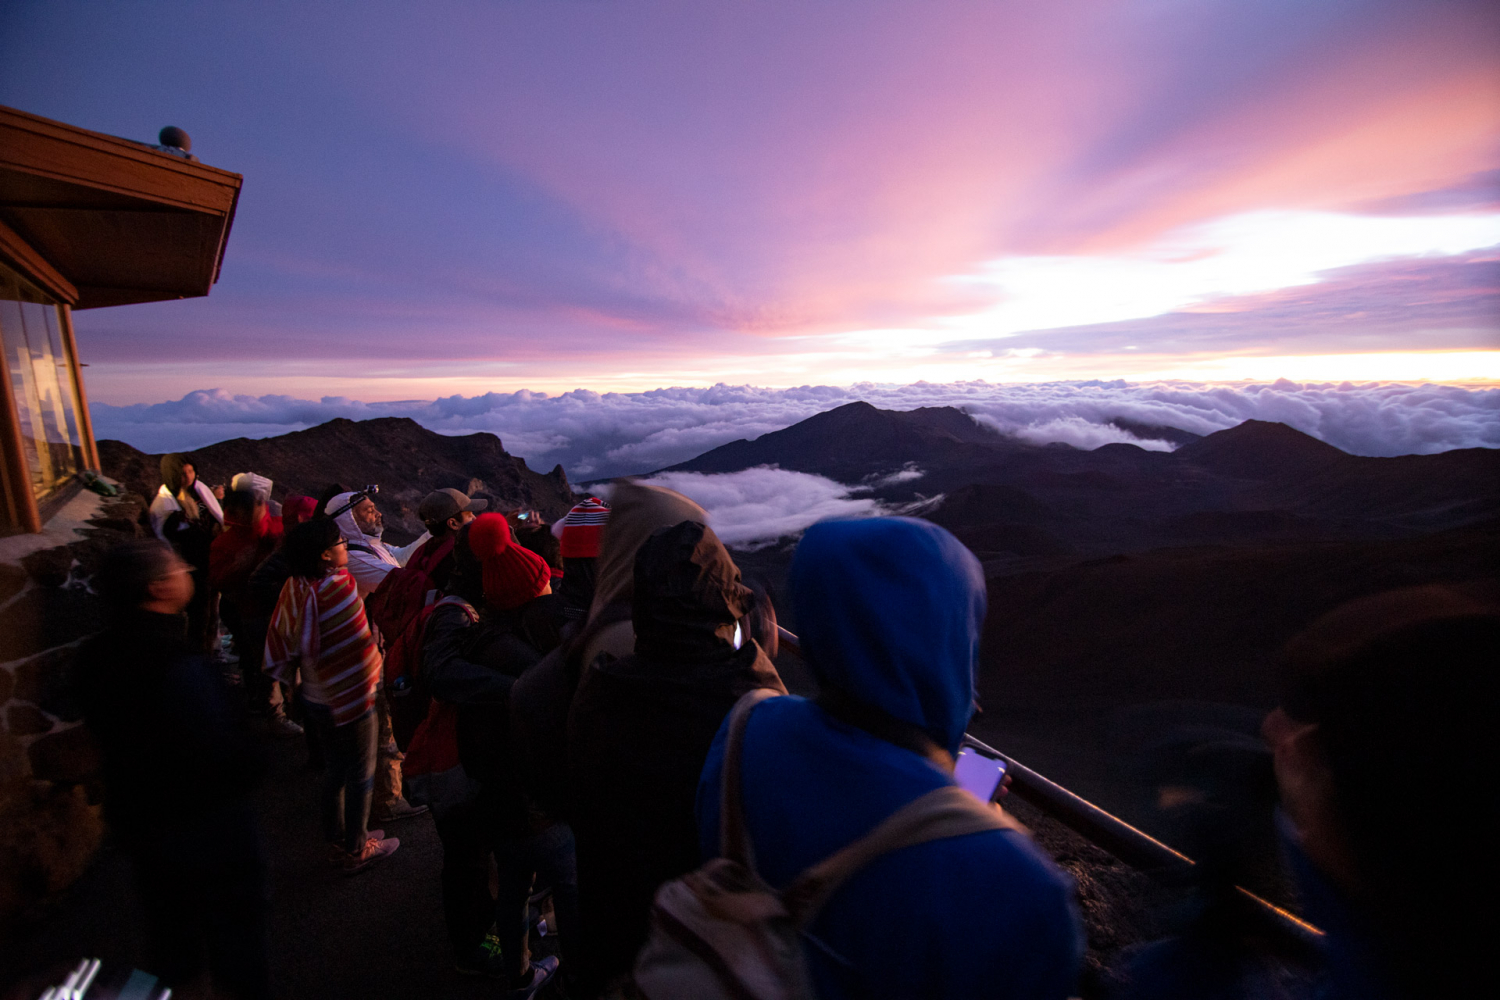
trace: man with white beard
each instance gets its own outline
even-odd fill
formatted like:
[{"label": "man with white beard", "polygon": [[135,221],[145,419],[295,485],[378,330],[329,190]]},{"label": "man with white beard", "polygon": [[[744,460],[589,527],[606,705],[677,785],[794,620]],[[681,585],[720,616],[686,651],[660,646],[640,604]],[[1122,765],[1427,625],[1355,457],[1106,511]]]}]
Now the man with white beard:
[{"label": "man with white beard", "polygon": [[361,598],[365,598],[378,587],[388,573],[405,565],[412,553],[431,537],[427,531],[409,545],[401,547],[388,546],[381,539],[383,532],[383,516],[369,497],[363,497],[350,507],[350,500],[357,495],[351,492],[338,494],[325,504],[325,514],[332,515],[341,510],[334,518],[346,541],[349,554],[348,570],[355,579]]}]

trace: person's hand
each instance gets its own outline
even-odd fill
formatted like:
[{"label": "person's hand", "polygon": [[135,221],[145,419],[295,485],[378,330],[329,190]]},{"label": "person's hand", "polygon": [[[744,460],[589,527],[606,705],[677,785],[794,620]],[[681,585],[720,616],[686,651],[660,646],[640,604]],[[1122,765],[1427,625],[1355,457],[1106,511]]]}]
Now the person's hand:
[{"label": "person's hand", "polygon": [[993,798],[996,803],[1003,799],[1010,794],[1010,786],[1012,781],[1012,777],[1008,772],[1003,775],[999,786]]},{"label": "person's hand", "polygon": [[225,497],[225,486],[222,484],[212,486],[212,491],[215,498],[222,501]]}]

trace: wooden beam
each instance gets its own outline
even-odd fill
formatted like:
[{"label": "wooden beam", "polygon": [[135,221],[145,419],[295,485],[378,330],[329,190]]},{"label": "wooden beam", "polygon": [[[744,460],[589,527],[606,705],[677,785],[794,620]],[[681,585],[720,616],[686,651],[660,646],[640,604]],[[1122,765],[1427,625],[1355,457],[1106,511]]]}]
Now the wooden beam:
[{"label": "wooden beam", "polygon": [[71,306],[79,300],[79,290],[24,239],[0,219],[0,259],[54,297]]},{"label": "wooden beam", "polygon": [[63,345],[67,356],[68,367],[73,383],[78,410],[77,417],[85,466],[97,472],[102,472],[101,464],[93,431],[87,396],[77,348],[70,306],[65,304],[58,307]]},{"label": "wooden beam", "polygon": [[204,211],[224,215],[233,210],[242,176],[154,149],[149,145],[86,130],[0,105],[0,166],[24,173],[46,177],[196,211]]}]

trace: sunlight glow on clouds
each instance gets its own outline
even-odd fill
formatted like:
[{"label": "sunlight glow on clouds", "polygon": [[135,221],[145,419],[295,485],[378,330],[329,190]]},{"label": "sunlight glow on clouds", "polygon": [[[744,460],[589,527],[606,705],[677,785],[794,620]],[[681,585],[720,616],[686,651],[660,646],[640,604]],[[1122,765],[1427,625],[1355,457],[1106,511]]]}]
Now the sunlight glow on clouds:
[{"label": "sunlight glow on clouds", "polygon": [[1002,336],[1022,331],[1087,325],[1153,316],[1177,310],[1212,309],[1212,300],[1316,283],[1320,272],[1386,258],[1432,255],[1450,256],[1500,243],[1500,214],[1431,216],[1401,218],[1309,212],[1259,212],[1233,217],[1173,233],[1133,254],[1120,256],[1015,257],[996,260],[975,274],[952,279],[957,283],[994,292],[998,300],[993,308],[946,321],[950,331],[975,336]]}]

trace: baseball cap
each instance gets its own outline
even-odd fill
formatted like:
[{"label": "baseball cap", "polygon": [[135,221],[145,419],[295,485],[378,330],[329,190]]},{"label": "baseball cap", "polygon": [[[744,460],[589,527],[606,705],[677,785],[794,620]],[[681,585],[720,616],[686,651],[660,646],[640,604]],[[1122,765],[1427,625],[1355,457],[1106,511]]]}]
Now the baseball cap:
[{"label": "baseball cap", "polygon": [[442,522],[458,515],[461,511],[468,510],[477,513],[486,509],[488,505],[487,500],[473,499],[456,489],[446,488],[433,491],[426,496],[418,507],[418,517],[425,523]]}]

